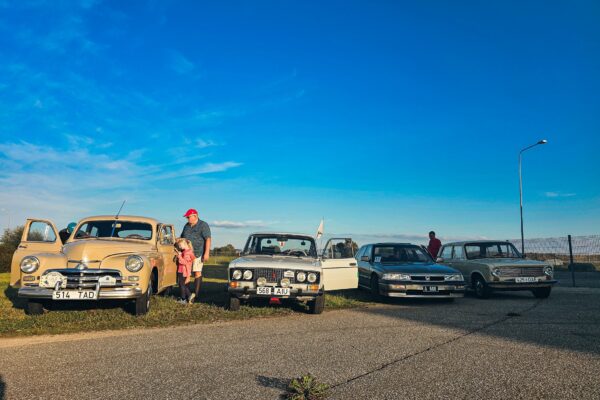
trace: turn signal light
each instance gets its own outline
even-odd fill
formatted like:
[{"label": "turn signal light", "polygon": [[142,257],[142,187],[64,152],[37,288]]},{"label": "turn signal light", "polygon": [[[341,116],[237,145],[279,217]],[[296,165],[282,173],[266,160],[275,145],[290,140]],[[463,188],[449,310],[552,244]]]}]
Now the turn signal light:
[{"label": "turn signal light", "polygon": [[319,287],[318,285],[309,285],[308,287],[309,291],[318,291]]},{"label": "turn signal light", "polygon": [[237,288],[239,285],[239,283],[237,282],[232,281],[231,283],[230,281],[230,287],[233,288]]},{"label": "turn signal light", "polygon": [[36,280],[36,277],[34,276],[24,276],[23,279],[23,281],[27,282],[31,282]]}]

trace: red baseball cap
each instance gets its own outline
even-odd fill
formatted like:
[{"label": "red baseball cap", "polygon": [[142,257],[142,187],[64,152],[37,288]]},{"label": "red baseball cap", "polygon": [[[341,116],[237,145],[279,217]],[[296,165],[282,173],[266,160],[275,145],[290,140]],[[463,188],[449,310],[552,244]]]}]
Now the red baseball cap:
[{"label": "red baseball cap", "polygon": [[184,218],[185,216],[186,218],[190,216],[191,215],[198,215],[198,212],[194,209],[190,209],[184,214]]}]

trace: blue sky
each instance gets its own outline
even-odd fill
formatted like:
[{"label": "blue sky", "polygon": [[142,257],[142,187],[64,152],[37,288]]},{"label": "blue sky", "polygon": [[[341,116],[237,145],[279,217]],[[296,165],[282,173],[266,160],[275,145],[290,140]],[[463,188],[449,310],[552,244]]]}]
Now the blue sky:
[{"label": "blue sky", "polygon": [[518,150],[545,137],[550,143],[524,153],[525,236],[538,237],[600,233],[600,3],[592,1],[557,2],[296,2],[100,1],[0,1],[0,227],[19,224],[28,216],[50,218],[60,226],[88,215],[114,213],[126,198],[125,213],[151,216],[183,226],[183,212],[192,206],[212,225],[215,244],[241,244],[249,231],[277,230],[313,233],[323,215],[327,234],[352,234],[360,243],[383,239],[421,242],[431,228],[444,240],[459,238],[518,238]]}]

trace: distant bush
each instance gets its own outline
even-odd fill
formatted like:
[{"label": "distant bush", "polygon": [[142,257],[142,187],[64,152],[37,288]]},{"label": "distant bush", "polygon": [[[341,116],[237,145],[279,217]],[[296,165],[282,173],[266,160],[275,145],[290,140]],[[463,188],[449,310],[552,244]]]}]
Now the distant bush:
[{"label": "distant bush", "polygon": [[21,240],[22,235],[24,227],[23,226],[19,226],[13,229],[5,229],[0,240],[0,272],[9,272],[10,270],[11,262],[13,254],[17,248]]}]

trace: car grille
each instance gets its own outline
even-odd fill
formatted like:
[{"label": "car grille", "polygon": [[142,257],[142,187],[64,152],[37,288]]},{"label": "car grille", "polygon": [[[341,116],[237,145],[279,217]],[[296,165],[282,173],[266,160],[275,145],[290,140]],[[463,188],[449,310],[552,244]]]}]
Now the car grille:
[{"label": "car grille", "polygon": [[65,288],[72,289],[95,288],[98,282],[98,279],[105,276],[110,276],[116,279],[116,286],[122,286],[122,279],[120,271],[112,269],[91,269],[81,270],[68,268],[70,269],[57,269],[46,271],[49,272],[53,271],[58,272],[67,278],[67,284]]},{"label": "car grille", "polygon": [[[261,268],[256,268],[254,271],[254,281],[261,277],[265,277],[268,283],[279,283],[284,277],[285,269]],[[298,271],[294,271],[294,276],[289,278],[291,284],[297,283],[295,276]],[[319,283],[320,279],[320,273],[314,272],[318,276],[315,284]],[[304,271],[308,275],[309,271]],[[305,279],[305,281],[301,283],[308,283]]]},{"label": "car grille", "polygon": [[[440,276],[422,275],[411,275],[411,280],[414,281],[433,282],[445,281],[444,280],[444,276]],[[429,277],[429,279],[426,278]]]},{"label": "car grille", "polygon": [[500,276],[505,277],[529,277],[544,276],[544,267],[504,267],[500,269]]}]

